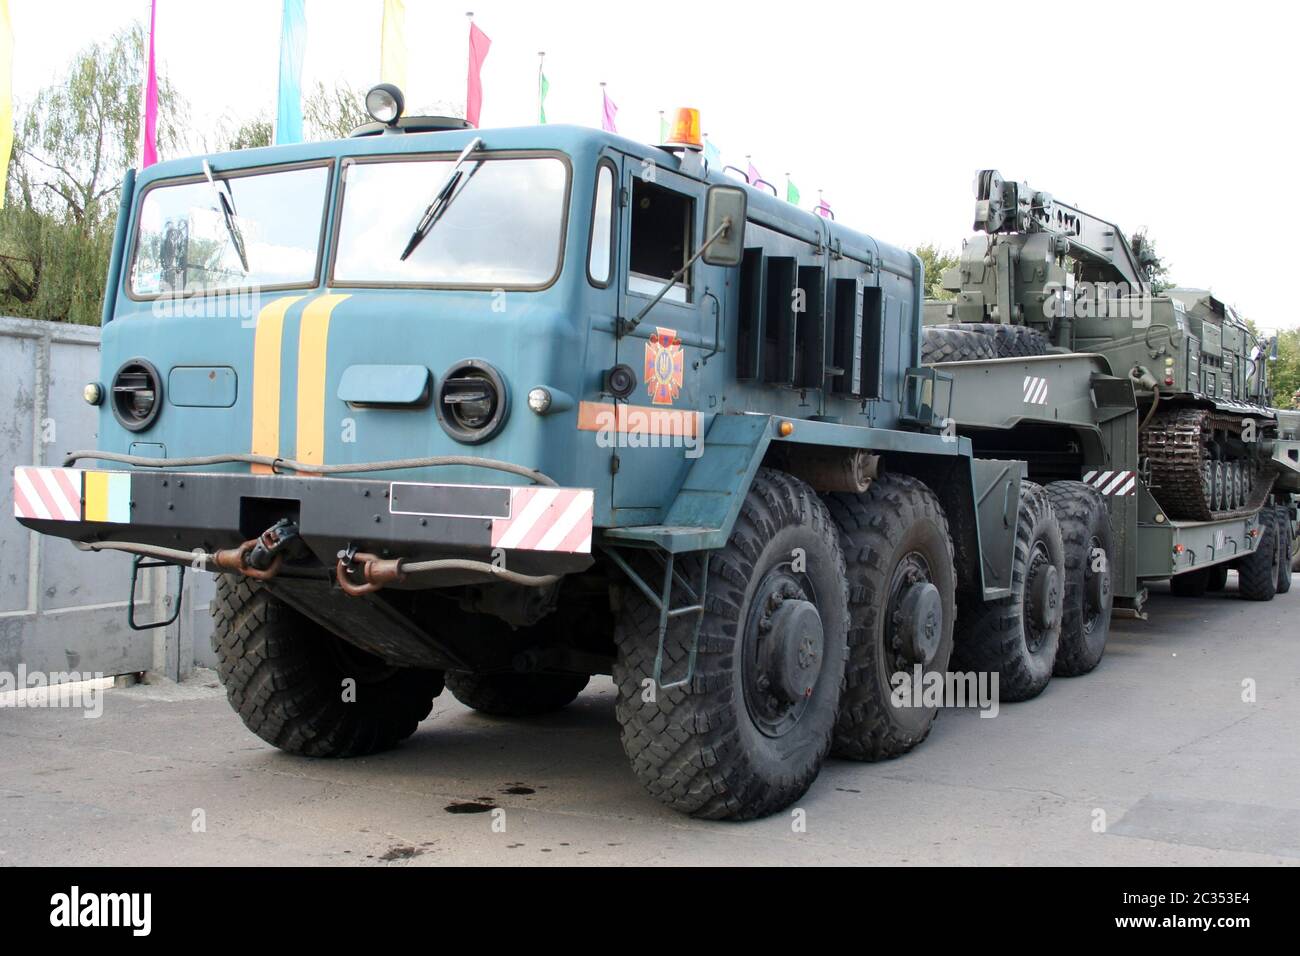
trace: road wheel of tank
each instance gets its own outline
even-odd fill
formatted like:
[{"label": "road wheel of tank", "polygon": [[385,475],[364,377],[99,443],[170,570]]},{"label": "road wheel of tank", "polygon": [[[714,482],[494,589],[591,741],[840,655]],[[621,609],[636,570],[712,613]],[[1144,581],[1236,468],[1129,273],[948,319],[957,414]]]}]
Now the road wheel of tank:
[{"label": "road wheel of tank", "polygon": [[[923,483],[909,476],[884,474],[864,494],[830,494],[825,500],[837,525],[846,563],[850,612],[849,657],[832,750],[834,756],[871,761],[898,756],[916,747],[929,733],[939,708],[921,706],[920,692],[933,673],[942,682],[951,657],[956,585],[952,546],[947,521],[938,498]],[[903,707],[893,700],[895,675],[903,674],[912,693]]]},{"label": "road wheel of tank", "polygon": [[978,595],[963,592],[957,620],[954,649],[955,669],[998,673],[1001,700],[1018,701],[1033,698],[1045,688],[1052,675],[1060,640],[1065,567],[1061,530],[1045,488],[1034,483],[1022,482],[1012,569],[1012,595],[998,600],[982,601]]},{"label": "road wheel of tank", "polygon": [[950,362],[984,360],[995,358],[996,354],[992,337],[984,333],[946,326],[927,326],[923,328],[922,364],[938,364]]},{"label": "road wheel of tank", "polygon": [[352,757],[389,749],[411,735],[431,710],[432,701],[443,689],[443,674],[439,671],[392,666],[340,639],[272,595],[266,588],[240,576],[220,575],[212,605],[214,629],[212,640],[218,660],[218,673],[232,707],[251,731],[283,751],[313,757]]},{"label": "road wheel of tank", "polygon": [[973,332],[991,337],[993,342],[995,358],[1040,356],[1048,353],[1050,342],[1046,336],[1038,330],[1025,326],[1000,323],[954,323],[948,327]]},{"label": "road wheel of tank", "polygon": [[1208,580],[1205,590],[1208,592],[1222,592],[1226,586],[1228,571],[1229,570],[1227,564],[1218,564],[1208,569]]},{"label": "road wheel of tank", "polygon": [[[654,685],[659,612],[636,588],[624,588],[617,618],[614,675],[622,742],[637,778],[654,797],[678,811],[708,819],[750,819],[779,811],[803,795],[816,777],[831,744],[844,677],[849,623],[844,563],[837,530],[823,502],[807,484],[787,474],[764,467],[755,477],[727,543],[709,555],[678,559],[682,580],[698,588],[701,560],[708,560],[707,598],[693,679],[679,687]],[[668,686],[685,675],[695,618],[689,613],[672,618],[664,644],[663,679]],[[679,587],[672,598],[675,608],[691,602]]]},{"label": "road wheel of tank", "polygon": [[1212,463],[1213,476],[1212,505],[1212,511],[1221,511],[1225,509],[1227,499],[1226,488],[1226,471],[1224,462],[1217,460]]},{"label": "road wheel of tank", "polygon": [[1061,635],[1053,672],[1055,676],[1078,676],[1092,671],[1102,659],[1108,638],[1113,600],[1111,567],[1114,553],[1113,533],[1105,498],[1094,488],[1079,481],[1059,481],[1047,485],[1047,491],[1061,529],[1065,570]]},{"label": "road wheel of tank", "polygon": [[1212,568],[1203,568],[1182,573],[1170,579],[1170,594],[1181,597],[1199,598],[1205,594],[1211,581]]},{"label": "road wheel of tank", "polygon": [[459,702],[481,713],[503,717],[527,717],[549,713],[563,708],[576,699],[589,682],[589,676],[571,674],[515,673],[479,674],[463,671],[448,671],[445,678],[447,687]]},{"label": "road wheel of tank", "polygon": [[1289,508],[1284,505],[1275,505],[1275,514],[1279,545],[1279,573],[1276,593],[1281,594],[1287,593],[1291,589],[1292,561],[1292,553],[1294,546],[1294,534],[1291,522]]},{"label": "road wheel of tank", "polygon": [[1238,572],[1238,594],[1247,600],[1270,601],[1276,594],[1279,575],[1280,551],[1278,544],[1278,524],[1273,509],[1266,507],[1260,511],[1260,536],[1256,550],[1236,564]]},{"label": "road wheel of tank", "polygon": [[1232,472],[1232,484],[1233,502],[1232,509],[1236,510],[1245,506],[1247,500],[1245,490],[1245,480],[1244,475],[1246,466],[1245,462],[1233,462],[1231,466]]}]

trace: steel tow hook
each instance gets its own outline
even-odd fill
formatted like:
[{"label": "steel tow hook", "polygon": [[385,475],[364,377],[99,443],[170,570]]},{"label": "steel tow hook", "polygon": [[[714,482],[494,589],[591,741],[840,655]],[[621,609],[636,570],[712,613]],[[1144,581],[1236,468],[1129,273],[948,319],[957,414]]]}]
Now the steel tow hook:
[{"label": "steel tow hook", "polygon": [[[388,584],[404,580],[406,576],[401,569],[402,559],[382,559],[373,554],[356,551],[352,545],[339,553],[336,568],[336,580],[342,590],[350,596],[360,596],[376,592]],[[362,583],[355,583],[356,576],[360,578]]]},{"label": "steel tow hook", "polygon": [[283,559],[283,551],[290,543],[298,538],[298,529],[290,519],[283,519],[257,537],[244,542],[236,548],[218,551],[212,557],[212,563],[226,570],[236,571],[248,577],[258,580],[269,580],[279,573]]}]

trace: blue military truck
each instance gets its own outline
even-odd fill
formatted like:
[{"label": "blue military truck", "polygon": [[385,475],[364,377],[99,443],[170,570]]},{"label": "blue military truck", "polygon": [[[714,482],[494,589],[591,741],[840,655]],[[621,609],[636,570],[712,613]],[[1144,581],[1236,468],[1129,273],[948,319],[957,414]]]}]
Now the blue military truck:
[{"label": "blue military truck", "polygon": [[[84,390],[99,414],[99,448],[69,451],[62,467],[17,468],[14,507],[23,525],[75,544],[218,574],[214,644],[229,701],[252,732],[284,751],[314,757],[365,755],[409,737],[444,688],[480,712],[515,718],[563,708],[598,674],[613,674],[624,747],[637,777],[658,800],[697,817],[747,819],[786,808],[809,788],[827,754],[869,761],[900,755],[926,738],[938,701],[895,697],[903,681],[946,676],[953,654],[999,679],[1003,701],[1033,697],[1055,671],[1078,674],[1097,663],[1080,607],[1110,608],[1106,572],[1084,579],[1048,497],[1015,458],[981,457],[951,428],[952,376],[921,364],[923,269],[915,255],[785,203],[706,164],[693,112],[682,113],[671,142],[654,148],[605,132],[568,126],[475,130],[458,120],[403,116],[400,90],[377,86],[366,99],[373,122],[347,140],[263,148],[163,162],[125,180],[103,311],[102,377]],[[1131,387],[1098,372],[1097,389]]]}]

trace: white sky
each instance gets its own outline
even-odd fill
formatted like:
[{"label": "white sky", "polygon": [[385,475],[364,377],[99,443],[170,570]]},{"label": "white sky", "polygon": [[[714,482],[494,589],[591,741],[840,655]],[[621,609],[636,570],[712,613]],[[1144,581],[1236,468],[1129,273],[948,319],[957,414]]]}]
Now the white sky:
[{"label": "white sky", "polygon": [[[1118,223],[1128,234],[1145,225],[1181,284],[1211,287],[1266,329],[1300,325],[1288,250],[1300,209],[1296,188],[1297,7],[1287,3],[1226,2],[930,2],[905,4],[634,2],[561,3],[466,0],[462,5],[406,0],[410,106],[465,100],[467,9],[493,41],[484,71],[483,127],[535,122],[537,52],[546,50],[549,121],[600,125],[600,80],[619,106],[619,131],[650,142],[658,138],[658,110],[687,104],[701,109],[704,128],[729,162],[743,166],[745,154],[780,189],[789,170],[809,206],[821,188],[839,220],[899,246],[934,241],[953,249],[970,233],[974,170],[989,166]],[[192,125],[274,110],[281,0],[159,0],[157,45],[161,66],[192,107]],[[76,50],[149,13],[146,0],[10,0],[15,35],[14,92],[20,102],[59,77]],[[377,81],[382,0],[306,0],[309,31],[303,85],[341,80],[363,88]]]}]

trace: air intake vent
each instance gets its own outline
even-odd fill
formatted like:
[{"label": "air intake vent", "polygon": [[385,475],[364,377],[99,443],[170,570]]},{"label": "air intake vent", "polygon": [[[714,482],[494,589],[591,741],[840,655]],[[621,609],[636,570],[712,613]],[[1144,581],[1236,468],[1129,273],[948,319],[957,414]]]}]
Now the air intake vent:
[{"label": "air intake vent", "polygon": [[111,407],[115,417],[121,425],[131,431],[141,431],[149,427],[157,417],[161,408],[162,388],[160,376],[153,364],[141,359],[134,359],[123,364],[113,379]]},{"label": "air intake vent", "polygon": [[505,423],[508,409],[508,396],[504,381],[498,372],[486,363],[475,360],[465,360],[453,366],[442,376],[437,392],[436,410],[440,422],[445,431],[458,441],[467,444],[479,444],[493,437]]}]

